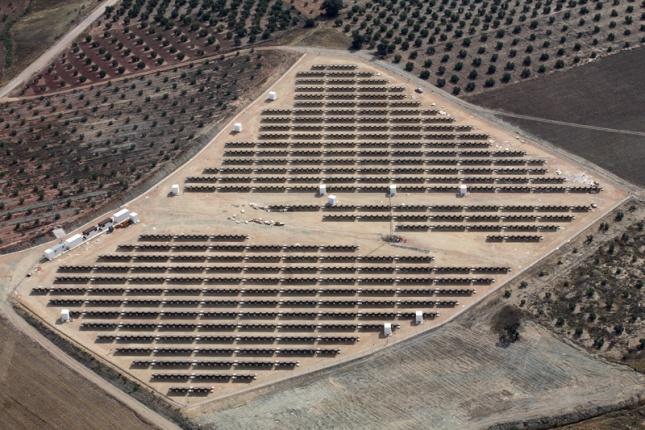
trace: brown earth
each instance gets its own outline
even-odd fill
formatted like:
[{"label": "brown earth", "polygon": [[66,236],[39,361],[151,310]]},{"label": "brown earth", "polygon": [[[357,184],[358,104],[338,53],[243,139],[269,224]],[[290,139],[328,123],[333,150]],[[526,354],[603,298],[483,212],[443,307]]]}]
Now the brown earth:
[{"label": "brown earth", "polygon": [[[629,51],[625,51],[584,66],[551,75],[539,80],[524,82],[468,98],[469,102],[489,108],[517,114],[587,125],[644,132],[643,109],[645,102],[645,81],[642,77],[642,72],[645,68],[645,47]],[[613,133],[515,118],[504,118],[509,122],[568,151],[585,158],[619,176],[640,186],[645,185],[645,171],[642,167],[642,161],[645,157],[645,136]]]},{"label": "brown earth", "polygon": [[64,366],[39,345],[13,327],[4,317],[0,317],[0,403],[2,407],[2,423],[0,427],[8,429],[34,428],[45,429],[61,428],[72,429],[112,429],[116,428],[137,429],[150,429],[154,427],[125,406],[106,394],[102,389],[89,382],[75,372]]}]

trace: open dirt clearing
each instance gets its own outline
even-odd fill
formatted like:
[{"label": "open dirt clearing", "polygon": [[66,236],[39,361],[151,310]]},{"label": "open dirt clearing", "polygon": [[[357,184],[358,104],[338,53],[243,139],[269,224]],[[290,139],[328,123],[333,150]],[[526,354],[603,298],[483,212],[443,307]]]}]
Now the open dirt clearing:
[{"label": "open dirt clearing", "polygon": [[265,392],[213,405],[220,410],[195,416],[195,421],[210,428],[245,429],[258,422],[266,429],[322,429],[341,428],[364,429],[387,428],[431,428],[435,429],[484,428],[501,422],[524,421],[546,416],[555,416],[624,400],[641,394],[645,377],[622,366],[608,364],[560,341],[545,329],[531,321],[523,322],[519,341],[506,348],[496,347],[497,337],[491,330],[489,320],[501,306],[501,299],[491,299],[486,303],[476,306],[447,325],[353,363],[276,385]]},{"label": "open dirt clearing", "polygon": [[150,429],[155,428],[125,406],[106,394],[103,390],[60,363],[44,349],[15,328],[0,316],[0,403],[2,407],[2,422],[0,427],[8,429],[34,428],[45,429],[61,428],[72,429]]},{"label": "open dirt clearing", "polygon": [[[541,79],[519,83],[505,88],[466,98],[469,102],[489,108],[517,114],[581,124],[644,132],[645,128],[643,117],[643,107],[645,103],[645,82],[642,75],[645,65],[645,47],[616,54],[590,64],[547,76]],[[586,159],[639,186],[645,185],[645,171],[642,167],[642,161],[645,157],[645,137],[625,134],[609,133],[570,126],[558,125],[522,119],[504,117],[503,119],[549,142]]]}]

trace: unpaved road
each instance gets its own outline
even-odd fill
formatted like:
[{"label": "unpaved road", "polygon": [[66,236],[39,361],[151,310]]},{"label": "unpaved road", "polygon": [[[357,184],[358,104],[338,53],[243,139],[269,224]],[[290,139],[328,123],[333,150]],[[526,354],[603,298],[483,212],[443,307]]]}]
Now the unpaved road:
[{"label": "unpaved road", "polygon": [[48,49],[38,58],[20,73],[6,84],[0,91],[0,98],[6,97],[17,87],[26,82],[36,73],[47,66],[51,61],[65,49],[86,29],[97,19],[102,15],[106,7],[116,4],[119,0],[106,0],[93,11],[75,27],[63,36],[58,42]]}]

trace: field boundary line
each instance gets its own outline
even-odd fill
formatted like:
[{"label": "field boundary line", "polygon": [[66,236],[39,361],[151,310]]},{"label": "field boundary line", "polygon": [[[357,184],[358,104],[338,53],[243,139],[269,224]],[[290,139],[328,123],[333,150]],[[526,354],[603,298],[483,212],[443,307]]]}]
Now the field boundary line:
[{"label": "field boundary line", "polygon": [[472,108],[480,112],[490,113],[496,115],[528,120],[533,121],[565,126],[588,129],[612,133],[625,134],[645,137],[645,132],[635,131],[636,130],[617,129],[598,126],[555,120],[547,118],[537,117],[528,115],[518,114],[510,112],[480,107],[474,104]]}]

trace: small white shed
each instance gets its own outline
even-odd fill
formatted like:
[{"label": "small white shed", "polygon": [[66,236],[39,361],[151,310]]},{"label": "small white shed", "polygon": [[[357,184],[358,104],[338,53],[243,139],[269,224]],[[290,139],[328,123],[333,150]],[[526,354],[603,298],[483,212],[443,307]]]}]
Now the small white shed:
[{"label": "small white shed", "polygon": [[233,132],[238,133],[242,132],[242,123],[238,122],[235,122],[233,126]]},{"label": "small white shed", "polygon": [[324,196],[326,193],[326,184],[319,184],[319,188],[318,192],[319,196]]},{"label": "small white shed", "polygon": [[456,194],[460,197],[464,197],[466,196],[468,191],[467,186],[468,185],[462,184],[459,185],[458,194]]},{"label": "small white shed", "polygon": [[327,205],[330,206],[334,206],[337,204],[337,200],[336,195],[331,194],[329,195],[328,196]]},{"label": "small white shed", "polygon": [[423,312],[421,311],[415,311],[415,324],[417,324],[418,325],[423,323],[424,319]]},{"label": "small white shed", "polygon": [[175,196],[179,195],[180,189],[179,184],[172,184],[170,190],[170,194],[171,196]]},{"label": "small white shed", "polygon": [[132,224],[138,224],[140,221],[138,214],[139,213],[134,212],[130,212],[129,214],[129,218]]},{"label": "small white shed", "polygon": [[386,337],[392,335],[392,324],[390,323],[384,323],[383,326],[383,335]]},{"label": "small white shed", "polygon": [[63,323],[69,322],[71,320],[70,311],[67,309],[62,309],[60,312],[60,322]]},{"label": "small white shed", "polygon": [[269,91],[268,95],[268,99],[269,101],[273,101],[277,100],[278,96],[277,97],[277,92],[273,91]]},{"label": "small white shed", "polygon": [[397,188],[395,184],[391,184],[389,185],[388,194],[391,198],[392,197],[396,196],[397,192]]}]

